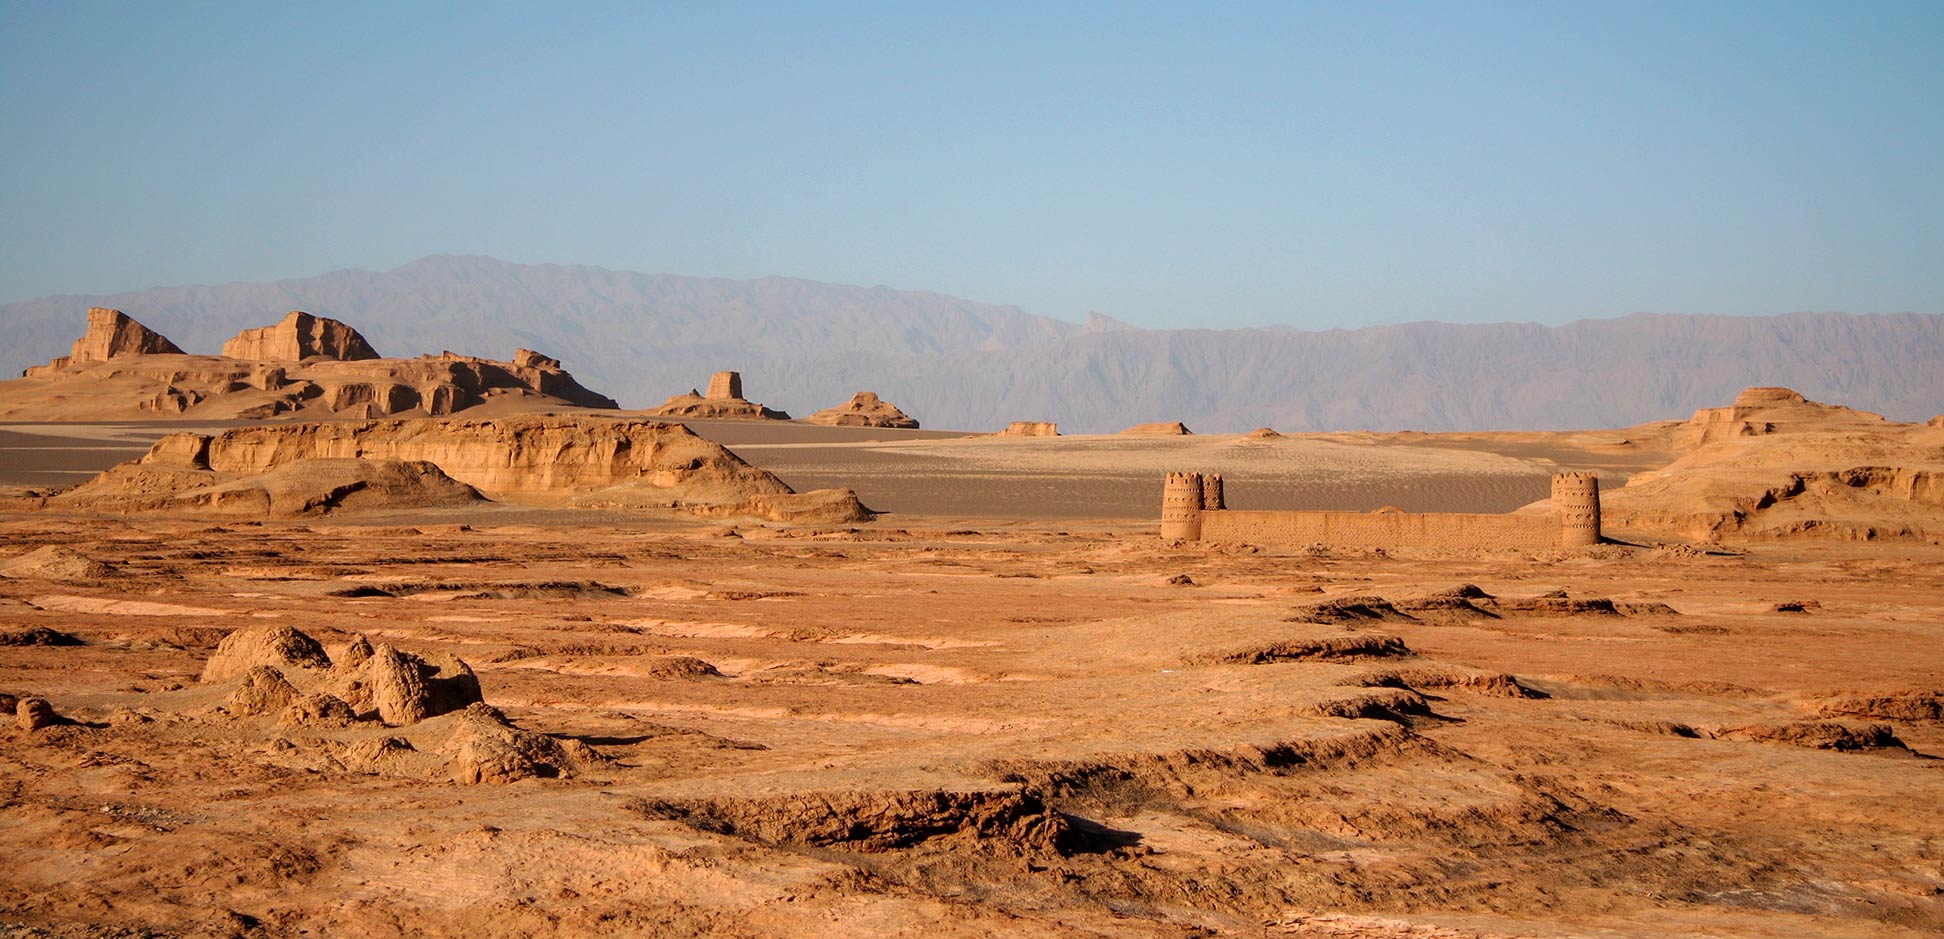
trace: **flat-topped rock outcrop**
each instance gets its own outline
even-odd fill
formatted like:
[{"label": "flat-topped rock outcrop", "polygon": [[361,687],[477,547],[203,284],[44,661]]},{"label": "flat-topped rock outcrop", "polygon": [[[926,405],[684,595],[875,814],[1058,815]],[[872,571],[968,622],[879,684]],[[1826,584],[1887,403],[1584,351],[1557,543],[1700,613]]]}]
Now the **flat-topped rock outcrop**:
[{"label": "flat-topped rock outcrop", "polygon": [[894,405],[881,399],[875,392],[859,391],[845,404],[819,411],[804,419],[808,423],[830,426],[919,429],[919,423]]},{"label": "flat-topped rock outcrop", "polygon": [[75,344],[75,354],[26,371],[21,380],[0,383],[0,419],[62,421],[161,419],[247,420],[286,417],[378,418],[392,416],[443,416],[474,409],[499,415],[569,407],[614,409],[616,402],[581,385],[551,357],[523,348],[508,362],[444,352],[407,359],[383,359],[355,329],[335,320],[294,311],[277,325],[245,331],[225,344],[222,356],[192,355],[118,311],[97,309],[90,312],[88,334]]},{"label": "flat-topped rock outcrop", "polygon": [[774,520],[856,521],[870,516],[848,489],[797,493],[780,480],[682,426],[639,419],[513,417],[487,420],[398,420],[267,425],[237,428],[213,435],[175,433],[157,442],[147,454],[47,500],[48,507],[81,511],[214,513],[274,517],[321,514],[344,509],[453,506],[486,498],[522,504],[632,509],[677,508],[712,517],[754,516]]},{"label": "flat-topped rock outcrop", "polygon": [[712,376],[706,396],[694,390],[670,397],[663,405],[647,412],[650,416],[697,419],[751,420],[790,420],[790,414],[744,399],[740,374],[733,371],[721,371]]},{"label": "flat-topped rock outcrop", "polygon": [[1192,431],[1182,422],[1156,422],[1137,424],[1119,432],[1125,435],[1178,436],[1192,435]]},{"label": "flat-topped rock outcrop", "polygon": [[222,355],[229,358],[260,361],[297,362],[316,357],[347,361],[379,359],[380,355],[357,330],[340,321],[293,310],[280,322],[270,326],[245,330],[223,344]]}]

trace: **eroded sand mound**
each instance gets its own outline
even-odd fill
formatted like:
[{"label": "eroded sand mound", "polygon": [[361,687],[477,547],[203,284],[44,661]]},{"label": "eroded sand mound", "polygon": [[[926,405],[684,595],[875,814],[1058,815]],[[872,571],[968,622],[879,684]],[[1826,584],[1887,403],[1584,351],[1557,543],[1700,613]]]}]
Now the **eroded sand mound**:
[{"label": "eroded sand mound", "polygon": [[483,497],[520,503],[608,508],[680,508],[714,517],[753,516],[778,521],[854,522],[870,516],[848,489],[796,493],[775,477],[677,424],[597,418],[507,418],[469,421],[380,421],[243,427],[215,435],[175,434],[158,441],[148,454],[48,500],[50,508],[97,512],[208,512],[254,516],[302,516],[339,510],[463,505]]},{"label": "eroded sand mound", "polygon": [[859,391],[845,404],[819,411],[804,419],[808,423],[832,426],[918,429],[920,424],[894,405],[879,398],[875,392]]},{"label": "eroded sand mound", "polygon": [[324,458],[295,460],[260,473],[238,474],[169,466],[146,466],[138,462],[120,465],[50,500],[53,505],[72,511],[128,513],[171,512],[261,518],[305,517],[343,511],[461,506],[483,500],[477,489],[449,478],[437,465],[424,461]]},{"label": "eroded sand mound", "polygon": [[999,432],[999,436],[1060,436],[1055,422],[1026,421],[1013,421],[1005,429]]},{"label": "eroded sand mound", "polygon": [[1689,453],[1660,470],[1635,474],[1625,486],[1603,493],[1602,512],[1608,528],[1657,532],[1693,538],[1808,536],[1860,539],[1887,537],[1926,537],[1944,533],[1944,434],[1935,428],[1887,421],[1876,415],[1809,401],[1786,389],[1757,388],[1743,393],[1731,408],[1705,410],[1675,432],[1677,440],[1699,441]]},{"label": "eroded sand mound", "polygon": [[112,566],[96,560],[63,545],[46,545],[14,558],[0,562],[0,577],[79,581],[96,581],[115,576],[117,572]]},{"label": "eroded sand mound", "polygon": [[328,417],[439,416],[480,407],[497,414],[563,407],[616,408],[615,401],[584,388],[553,359],[524,349],[510,363],[448,353],[407,359],[382,359],[354,328],[335,320],[294,311],[276,325],[247,330],[227,342],[222,356],[191,355],[117,310],[90,310],[88,330],[71,355],[27,370],[21,380],[0,383],[0,419],[76,421],[172,418],[255,419],[287,415]]}]

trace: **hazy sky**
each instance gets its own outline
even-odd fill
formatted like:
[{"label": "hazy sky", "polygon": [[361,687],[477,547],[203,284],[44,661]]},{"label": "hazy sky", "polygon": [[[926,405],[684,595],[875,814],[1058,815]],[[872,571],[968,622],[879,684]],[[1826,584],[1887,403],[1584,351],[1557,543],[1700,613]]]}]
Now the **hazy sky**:
[{"label": "hazy sky", "polygon": [[343,267],[388,268],[434,252],[732,277],[772,274],[940,291],[1071,319],[1092,308],[1141,324],[1350,326],[1415,319],[1553,321],[1636,312],[1944,311],[1944,3],[1826,3],[999,4],[97,3],[0,0],[0,300],[178,284],[301,277]]}]

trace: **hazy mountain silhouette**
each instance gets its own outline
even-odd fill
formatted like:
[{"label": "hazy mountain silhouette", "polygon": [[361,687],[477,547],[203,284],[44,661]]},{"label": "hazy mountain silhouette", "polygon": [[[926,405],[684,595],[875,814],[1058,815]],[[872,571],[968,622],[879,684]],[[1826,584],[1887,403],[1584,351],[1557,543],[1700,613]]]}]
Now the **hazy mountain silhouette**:
[{"label": "hazy mountain silhouette", "polygon": [[1068,431],[1110,431],[1143,421],[1182,420],[1201,432],[1239,431],[1266,424],[1285,430],[1558,428],[1626,425],[1724,403],[1749,384],[1786,384],[1814,397],[1919,420],[1944,408],[1944,315],[1815,313],[1767,317],[1640,315],[1563,325],[1418,323],[1351,330],[1141,330],[1095,314],[1081,325],[934,293],[837,285],[777,277],[745,281],[613,271],[597,267],[513,264],[486,258],[437,256],[382,273],[354,270],[277,283],[161,288],[122,294],[50,297],[0,306],[0,365],[11,374],[63,352],[82,329],[88,306],[121,308],[191,352],[215,352],[227,337],[297,308],[351,322],[388,356],[442,351],[506,358],[520,345],[555,355],[586,385],[638,408],[704,383],[714,369],[740,369],[750,398],[802,415],[840,402],[859,389],[875,390],[932,428],[993,429],[1013,419],[1057,420]]}]

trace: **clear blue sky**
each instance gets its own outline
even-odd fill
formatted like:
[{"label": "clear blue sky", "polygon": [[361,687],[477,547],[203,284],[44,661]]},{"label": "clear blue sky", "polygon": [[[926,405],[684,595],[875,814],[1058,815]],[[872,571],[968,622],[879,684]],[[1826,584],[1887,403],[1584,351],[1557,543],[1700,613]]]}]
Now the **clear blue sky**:
[{"label": "clear blue sky", "polygon": [[1095,308],[1142,325],[1356,325],[1417,319],[1558,321],[1635,312],[1944,311],[1944,2],[1046,4],[104,3],[0,1],[0,300],[178,284],[300,277],[344,267],[388,268],[434,252],[732,277],[773,274],[941,291],[1070,319]]}]

